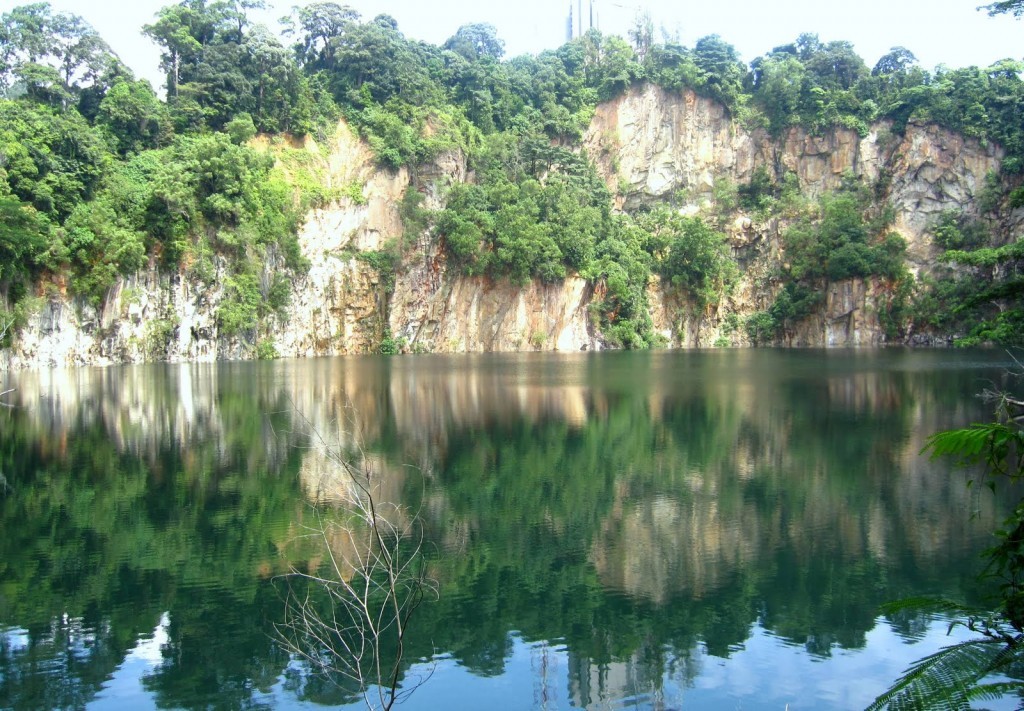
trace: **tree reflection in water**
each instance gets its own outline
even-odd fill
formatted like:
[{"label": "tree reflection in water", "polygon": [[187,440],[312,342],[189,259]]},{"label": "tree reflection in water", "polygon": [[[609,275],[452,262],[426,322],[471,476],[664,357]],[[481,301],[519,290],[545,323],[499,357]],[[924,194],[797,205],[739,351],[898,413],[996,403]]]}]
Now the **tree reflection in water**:
[{"label": "tree reflection in water", "polygon": [[[8,484],[0,521],[0,707],[79,707],[101,695],[138,646],[160,629],[159,658],[146,663],[141,683],[160,707],[269,706],[283,698],[335,705],[353,698],[291,661],[271,634],[285,608],[273,578],[292,568],[315,570],[323,558],[297,541],[312,517],[309,501],[323,495],[324,462],[292,419],[296,410],[343,447],[361,444],[384,484],[384,499],[420,513],[431,546],[430,575],[439,582],[439,601],[419,608],[407,653],[408,665],[442,654],[479,676],[502,675],[518,644],[556,644],[564,653],[571,703],[589,704],[656,692],[670,675],[684,686],[703,674],[705,656],[730,657],[760,629],[819,658],[863,647],[881,602],[914,594],[975,594],[976,554],[1000,514],[992,498],[978,497],[917,454],[927,433],[970,422],[978,378],[1000,378],[999,358],[974,354],[733,351],[708,353],[330,359],[317,361],[91,369],[13,374],[15,409],[0,409],[0,468]],[[925,634],[921,618],[891,621],[908,641]]]}]

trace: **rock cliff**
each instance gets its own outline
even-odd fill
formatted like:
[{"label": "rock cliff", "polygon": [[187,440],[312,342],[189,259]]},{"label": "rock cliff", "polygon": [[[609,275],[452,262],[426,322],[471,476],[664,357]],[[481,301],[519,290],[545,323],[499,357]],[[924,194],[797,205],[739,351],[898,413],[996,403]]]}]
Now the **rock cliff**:
[{"label": "rock cliff", "polygon": [[[715,183],[724,180],[736,185],[749,182],[757,166],[796,174],[803,192],[812,197],[839,188],[845,175],[855,176],[872,185],[895,210],[894,229],[906,240],[908,265],[913,272],[929,271],[937,257],[928,230],[942,212],[954,209],[977,215],[976,199],[989,173],[999,170],[1003,152],[996,146],[969,139],[933,125],[908,125],[901,136],[886,122],[877,122],[863,138],[852,130],[838,128],[818,137],[796,127],[776,141],[763,130],[747,131],[731,119],[723,106],[688,90],[678,95],[654,86],[644,86],[599,106],[583,142],[611,189],[619,193],[619,205],[627,209],[681,193],[693,211],[714,200]],[[727,227],[731,243],[746,265],[735,293],[712,318],[696,323],[659,290],[651,294],[656,327],[675,345],[703,347],[721,338],[740,345],[739,335],[724,333],[723,325],[729,312],[744,315],[768,307],[780,285],[771,277],[780,261],[780,223],[759,224],[742,218]],[[823,308],[800,327],[788,345],[813,346],[855,346],[883,344],[885,337],[877,318],[879,299],[885,297],[876,284],[857,279],[830,285]]]},{"label": "rock cliff", "polygon": [[[605,345],[590,308],[597,295],[595,285],[574,275],[559,283],[519,286],[461,274],[448,266],[443,250],[431,234],[405,235],[398,205],[413,179],[405,169],[397,172],[375,169],[370,151],[343,122],[334,135],[319,143],[309,139],[291,150],[304,150],[326,187],[361,185],[361,196],[347,193],[309,212],[299,239],[310,270],[294,277],[288,313],[269,322],[262,337],[280,356],[297,357],[374,352],[388,333],[399,347],[413,351],[462,352],[513,350],[598,350]],[[941,211],[956,209],[971,215],[988,173],[999,169],[1002,150],[930,125],[909,125],[899,134],[885,121],[872,126],[866,136],[840,127],[817,137],[795,128],[776,140],[761,129],[748,130],[732,119],[722,105],[688,91],[672,93],[653,86],[642,86],[598,107],[579,148],[593,160],[616,198],[616,207],[626,210],[671,196],[695,213],[714,201],[717,184],[745,184],[758,166],[796,174],[803,192],[813,196],[835,189],[847,174],[862,178],[895,208],[895,230],[907,240],[910,270],[928,271],[936,256],[927,231]],[[30,321],[0,358],[0,367],[102,364],[151,360],[200,361],[255,357],[254,342],[218,335],[215,315],[227,266],[219,261],[211,286],[204,286],[184,272],[164,273],[154,261],[146,270],[121,280],[98,309],[51,288],[40,296]],[[724,227],[743,271],[739,285],[713,312],[697,314],[653,280],[648,293],[655,327],[673,347],[748,344],[737,325],[744,316],[769,306],[781,285],[775,275],[783,258],[779,237],[784,226],[776,219],[760,222],[743,215]],[[886,342],[877,316],[884,293],[870,279],[833,283],[822,308],[795,332],[789,346],[861,346]],[[442,208],[446,186],[472,179],[463,156],[449,152],[416,173],[416,185],[427,195],[427,207]],[[378,249],[390,239],[401,240],[405,260],[392,283],[357,254]],[[272,254],[265,265],[267,274],[284,267]]]}]

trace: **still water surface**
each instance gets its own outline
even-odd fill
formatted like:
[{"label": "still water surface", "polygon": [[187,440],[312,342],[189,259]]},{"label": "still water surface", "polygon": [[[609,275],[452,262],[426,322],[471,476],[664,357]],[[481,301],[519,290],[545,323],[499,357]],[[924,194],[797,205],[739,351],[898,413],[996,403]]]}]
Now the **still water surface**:
[{"label": "still water surface", "polygon": [[730,351],[362,358],[41,371],[9,374],[14,409],[0,409],[0,708],[311,708],[357,702],[350,694],[309,674],[275,643],[274,626],[284,615],[280,575],[323,559],[298,544],[316,512],[345,507],[329,464],[308,439],[311,427],[377,473],[383,498],[420,512],[440,599],[422,605],[412,623],[407,683],[433,672],[402,708],[609,708],[846,709],[863,707],[913,660],[951,641],[944,623],[919,616],[881,617],[879,604],[909,595],[936,594],[976,601],[982,593],[977,555],[1007,508],[998,496],[965,486],[964,474],[917,455],[928,433],[985,419],[989,408],[973,396],[985,387],[1005,385],[1009,358],[999,351]]}]

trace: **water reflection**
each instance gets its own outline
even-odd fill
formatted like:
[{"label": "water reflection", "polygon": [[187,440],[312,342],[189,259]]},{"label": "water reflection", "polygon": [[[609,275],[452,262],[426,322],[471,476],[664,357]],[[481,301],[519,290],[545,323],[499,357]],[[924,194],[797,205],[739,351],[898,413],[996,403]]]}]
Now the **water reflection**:
[{"label": "water reflection", "polygon": [[[272,626],[284,609],[275,577],[293,568],[316,570],[323,554],[303,542],[316,502],[341,512],[351,495],[311,431],[378,475],[381,499],[420,513],[432,548],[431,574],[441,583],[441,601],[420,608],[409,659],[446,658],[480,677],[513,675],[520,644],[539,650],[531,667],[540,678],[556,659],[562,686],[537,693],[566,705],[659,701],[668,689],[706,684],[710,658],[730,659],[762,633],[817,660],[866,647],[880,602],[913,593],[976,597],[976,553],[1001,515],[995,498],[966,489],[962,480],[917,455],[928,433],[983,418],[985,407],[971,397],[989,379],[1004,378],[999,354],[727,351],[702,353],[366,358],[39,371],[8,375],[17,409],[0,411],[0,522],[0,698],[2,708],[75,707],[112,698],[103,690],[135,667],[143,689],[161,706],[197,708],[345,702],[352,695],[295,667],[273,641]],[[919,617],[891,621],[906,641],[925,638],[929,629]],[[144,652],[148,664],[129,664]]]}]

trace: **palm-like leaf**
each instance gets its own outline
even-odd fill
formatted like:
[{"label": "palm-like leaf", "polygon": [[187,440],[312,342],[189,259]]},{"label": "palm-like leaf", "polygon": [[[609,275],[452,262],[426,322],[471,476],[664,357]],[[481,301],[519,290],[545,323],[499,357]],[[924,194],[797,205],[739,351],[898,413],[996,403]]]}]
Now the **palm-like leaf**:
[{"label": "palm-like leaf", "polygon": [[1024,689],[1024,682],[1015,681],[980,684],[982,680],[1007,668],[1021,654],[1020,637],[1009,642],[998,638],[982,637],[947,647],[914,663],[887,692],[881,695],[868,707],[868,711],[874,711],[886,708],[895,711],[946,709],[956,711],[969,709],[971,701],[992,699]]}]

